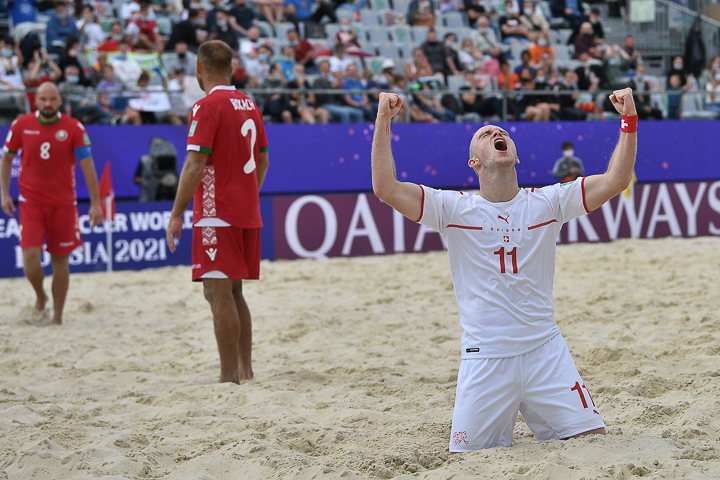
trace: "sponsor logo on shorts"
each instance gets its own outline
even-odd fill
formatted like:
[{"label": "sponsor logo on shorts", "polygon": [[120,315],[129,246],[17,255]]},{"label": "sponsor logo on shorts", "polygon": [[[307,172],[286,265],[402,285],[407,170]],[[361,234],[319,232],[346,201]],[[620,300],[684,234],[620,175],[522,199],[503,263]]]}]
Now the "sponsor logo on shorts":
[{"label": "sponsor logo on shorts", "polygon": [[459,432],[454,432],[452,436],[453,443],[454,445],[458,445],[462,443],[467,444],[469,443],[467,439],[467,433],[466,431],[463,431]]},{"label": "sponsor logo on shorts", "polygon": [[206,252],[212,261],[214,261],[217,253],[217,248],[209,248],[211,249],[206,249]]},{"label": "sponsor logo on shorts", "polygon": [[63,141],[67,139],[68,135],[67,131],[66,131],[62,129],[56,132],[56,139],[60,141]]},{"label": "sponsor logo on shorts", "polygon": [[466,351],[466,353],[479,353],[480,348],[467,348]]},{"label": "sponsor logo on shorts", "polygon": [[193,269],[201,269],[202,267],[202,265],[200,264],[194,264],[190,267]]},{"label": "sponsor logo on shorts", "polygon": [[61,247],[66,247],[74,245],[74,242],[60,242],[59,245]]}]

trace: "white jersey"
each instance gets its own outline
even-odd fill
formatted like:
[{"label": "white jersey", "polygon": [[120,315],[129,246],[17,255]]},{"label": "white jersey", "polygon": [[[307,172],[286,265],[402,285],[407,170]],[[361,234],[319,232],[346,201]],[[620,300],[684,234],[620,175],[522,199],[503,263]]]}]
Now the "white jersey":
[{"label": "white jersey", "polygon": [[510,202],[492,203],[477,195],[469,195],[453,191],[444,191],[423,187],[423,208],[419,223],[439,232],[446,241],[452,278],[460,317],[460,324],[464,331],[462,338],[462,358],[498,358],[521,355],[538,347],[559,332],[554,316],[553,295],[553,282],[555,266],[556,239],[564,223],[588,212],[585,202],[584,177],[572,182],[537,189],[522,189]]}]

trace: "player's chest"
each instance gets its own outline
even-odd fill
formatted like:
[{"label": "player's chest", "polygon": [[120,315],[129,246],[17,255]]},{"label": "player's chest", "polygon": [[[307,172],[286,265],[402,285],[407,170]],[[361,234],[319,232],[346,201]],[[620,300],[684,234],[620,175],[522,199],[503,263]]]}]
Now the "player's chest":
[{"label": "player's chest", "polygon": [[67,155],[72,149],[69,132],[65,129],[59,128],[51,130],[40,127],[29,127],[22,130],[22,148],[24,153],[30,157],[44,160],[48,160],[59,155]]}]

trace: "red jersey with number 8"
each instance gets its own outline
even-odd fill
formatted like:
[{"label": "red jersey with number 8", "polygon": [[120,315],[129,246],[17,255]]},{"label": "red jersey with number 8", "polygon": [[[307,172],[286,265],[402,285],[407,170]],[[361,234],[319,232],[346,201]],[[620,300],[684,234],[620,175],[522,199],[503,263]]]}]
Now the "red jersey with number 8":
[{"label": "red jersey with number 8", "polygon": [[57,121],[46,123],[41,121],[37,112],[18,117],[11,126],[5,141],[4,147],[6,151],[15,152],[21,151],[21,166],[19,180],[20,200],[42,205],[76,205],[76,179],[75,175],[76,161],[75,149],[84,146],[90,146],[90,141],[82,123],[73,118],[59,113]]},{"label": "red jersey with number 8", "polygon": [[203,218],[217,218],[239,228],[262,228],[256,167],[260,152],[267,150],[268,144],[261,113],[251,99],[231,86],[217,86],[209,94],[194,105],[188,131],[187,150],[210,153],[200,185],[194,195],[193,219],[195,223]]}]

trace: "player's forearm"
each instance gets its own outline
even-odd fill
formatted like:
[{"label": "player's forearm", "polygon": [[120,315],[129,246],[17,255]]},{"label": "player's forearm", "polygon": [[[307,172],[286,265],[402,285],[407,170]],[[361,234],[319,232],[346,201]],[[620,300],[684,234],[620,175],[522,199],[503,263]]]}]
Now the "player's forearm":
[{"label": "player's forearm", "polygon": [[269,165],[269,159],[267,151],[261,152],[258,160],[257,171],[258,190],[261,189],[264,182]]},{"label": "player's forearm", "polygon": [[396,176],[396,172],[391,150],[391,119],[385,118],[378,116],[376,120],[371,153],[372,181],[374,193],[379,198],[385,200],[389,197],[393,189],[398,182]]},{"label": "player's forearm", "polygon": [[91,203],[91,205],[100,205],[100,199],[97,175],[92,158],[87,158],[80,161],[81,168],[82,168]]},{"label": "player's forearm", "polygon": [[0,161],[0,194],[3,196],[9,196],[9,188],[11,176],[12,161],[15,156],[16,155],[8,152],[4,152]]},{"label": "player's forearm", "polygon": [[620,132],[620,138],[611,158],[606,174],[612,187],[618,194],[627,188],[631,180],[637,153],[637,132],[630,133]]}]

